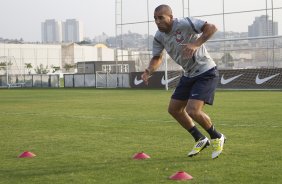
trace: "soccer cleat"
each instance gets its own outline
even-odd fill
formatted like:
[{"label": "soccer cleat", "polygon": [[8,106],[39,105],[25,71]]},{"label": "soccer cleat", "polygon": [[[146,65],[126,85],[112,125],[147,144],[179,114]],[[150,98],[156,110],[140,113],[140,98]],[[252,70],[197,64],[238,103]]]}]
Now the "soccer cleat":
[{"label": "soccer cleat", "polygon": [[218,157],[221,153],[223,149],[224,144],[226,139],[224,135],[222,134],[223,135],[219,138],[213,139],[211,139],[212,150],[213,149],[212,155],[212,159],[218,158]]},{"label": "soccer cleat", "polygon": [[197,141],[192,150],[192,152],[191,150],[188,154],[189,157],[192,157],[196,155],[205,148],[209,146],[210,144],[210,142],[208,138],[206,137],[204,138],[203,138],[198,141]]}]

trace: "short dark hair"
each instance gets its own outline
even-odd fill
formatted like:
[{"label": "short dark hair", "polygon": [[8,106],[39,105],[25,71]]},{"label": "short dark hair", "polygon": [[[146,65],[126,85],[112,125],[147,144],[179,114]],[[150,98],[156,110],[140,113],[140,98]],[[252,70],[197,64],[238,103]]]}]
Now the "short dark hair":
[{"label": "short dark hair", "polygon": [[159,6],[155,8],[155,12],[165,9],[168,14],[172,15],[172,12],[171,7],[165,4],[161,4],[163,5],[159,5]]}]

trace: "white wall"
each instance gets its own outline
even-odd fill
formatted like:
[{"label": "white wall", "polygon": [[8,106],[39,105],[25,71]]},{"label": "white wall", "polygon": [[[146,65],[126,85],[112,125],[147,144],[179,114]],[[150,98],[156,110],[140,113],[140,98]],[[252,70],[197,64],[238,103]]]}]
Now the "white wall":
[{"label": "white wall", "polygon": [[[29,72],[25,67],[25,63],[31,63],[32,66],[31,73],[35,73],[34,69],[41,64],[45,67],[47,66],[51,70],[51,66],[60,67],[63,71],[64,64],[76,64],[77,62],[90,61],[115,61],[115,50],[111,48],[103,47],[89,46],[81,46],[75,43],[69,44],[15,44],[6,44],[0,43],[0,56],[5,56],[14,57],[15,63],[13,66],[17,65],[20,69],[22,74]],[[128,56],[129,52],[126,50],[118,50],[119,56],[118,60],[120,61],[122,60],[127,61],[134,58]],[[121,55],[123,51],[123,59]],[[98,59],[98,55],[102,56]]]},{"label": "white wall", "polygon": [[74,50],[74,63],[85,61],[96,61],[97,59],[97,49],[95,47],[91,46],[83,46],[75,45]]},{"label": "white wall", "polygon": [[59,45],[52,45],[30,44],[0,44],[0,56],[7,56],[11,58],[13,58],[13,63],[12,67],[15,69],[20,70],[22,74],[27,73],[27,71],[25,68],[25,63],[30,63],[33,67],[33,69],[31,69],[31,73],[35,73],[34,69],[41,64],[45,67],[48,66],[48,67],[55,66],[60,66],[61,68],[61,46]]},{"label": "white wall", "polygon": [[106,48],[102,48],[102,61],[115,61],[115,54],[113,53],[115,53],[114,49]]}]

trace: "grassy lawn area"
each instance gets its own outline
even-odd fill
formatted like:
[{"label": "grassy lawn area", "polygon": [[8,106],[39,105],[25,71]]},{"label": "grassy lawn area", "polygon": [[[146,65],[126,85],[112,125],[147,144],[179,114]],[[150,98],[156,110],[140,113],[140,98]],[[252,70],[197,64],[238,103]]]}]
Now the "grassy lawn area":
[{"label": "grassy lawn area", "polygon": [[[108,89],[0,89],[0,157],[1,161],[0,174],[0,183],[6,184],[41,183],[70,183],[127,184],[140,183],[145,184],[176,183],[176,181],[168,180],[169,176],[178,171],[185,171],[194,177],[189,183],[201,184],[232,183],[266,183],[275,184],[282,181],[281,169],[282,161],[281,139],[282,127],[282,91],[217,91],[214,106],[206,106],[205,110],[211,117],[217,129],[225,134],[227,139],[222,155],[217,159],[211,160],[211,146],[192,159],[186,156],[194,144],[193,138],[172,119],[167,112],[167,107],[172,91],[156,90]],[[146,160],[133,160],[132,156],[141,150],[152,157]],[[28,159],[16,157],[25,150],[35,153],[36,157]]]}]

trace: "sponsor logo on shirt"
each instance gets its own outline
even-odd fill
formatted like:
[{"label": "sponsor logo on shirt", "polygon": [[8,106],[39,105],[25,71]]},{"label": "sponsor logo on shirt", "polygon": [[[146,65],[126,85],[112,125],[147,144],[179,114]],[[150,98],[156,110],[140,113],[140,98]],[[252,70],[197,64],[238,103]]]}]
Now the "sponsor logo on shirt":
[{"label": "sponsor logo on shirt", "polygon": [[176,31],[175,33],[175,37],[177,42],[180,43],[184,40],[183,36],[181,35],[181,31]]}]

